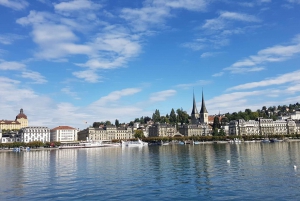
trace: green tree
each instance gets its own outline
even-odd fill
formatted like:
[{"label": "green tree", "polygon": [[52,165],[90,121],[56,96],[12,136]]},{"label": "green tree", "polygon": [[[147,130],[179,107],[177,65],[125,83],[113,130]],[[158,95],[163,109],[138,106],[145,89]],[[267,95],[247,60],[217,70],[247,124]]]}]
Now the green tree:
[{"label": "green tree", "polygon": [[133,126],[134,124],[134,122],[132,121],[130,121],[129,126]]},{"label": "green tree", "polygon": [[169,119],[171,124],[173,125],[177,123],[177,117],[174,109],[172,107],[172,110],[171,110]]},{"label": "green tree", "polygon": [[153,113],[152,118],[153,121],[156,122],[160,122],[160,113],[158,109],[157,110],[156,108],[155,113]]},{"label": "green tree", "polygon": [[105,123],[106,126],[108,126],[112,125],[110,121],[108,119]]},{"label": "green tree", "polygon": [[144,124],[144,117],[142,117],[144,116],[140,117],[140,121],[139,122],[143,124]]},{"label": "green tree", "polygon": [[101,124],[101,122],[94,122],[93,125],[94,128],[99,128]]},{"label": "green tree", "polygon": [[215,116],[214,118],[213,127],[214,130],[217,129],[221,128],[220,127],[219,116]]},{"label": "green tree", "polygon": [[221,121],[221,125],[227,125],[225,124],[229,123],[228,118],[225,116],[226,117],[222,117]]},{"label": "green tree", "polygon": [[134,137],[137,138],[144,138],[144,135],[142,130],[135,130],[134,133]]},{"label": "green tree", "polygon": [[134,122],[137,123],[135,122],[140,122],[140,119],[139,118],[135,118]]},{"label": "green tree", "polygon": [[168,124],[170,122],[168,118],[164,116],[161,116],[160,119],[160,123],[167,123]]},{"label": "green tree", "polygon": [[151,118],[147,116],[145,118],[144,116],[144,121],[145,125],[149,120],[150,122]]},{"label": "green tree", "polygon": [[120,125],[119,120],[117,118],[115,121],[115,126],[118,128]]},{"label": "green tree", "polygon": [[189,116],[186,111],[183,111],[182,107],[181,109],[177,109],[177,122],[181,123],[182,126],[184,123],[189,123],[188,118],[189,120]]},{"label": "green tree", "polygon": [[213,132],[212,135],[214,136],[218,136],[219,135],[218,130],[218,128],[213,128]]},{"label": "green tree", "polygon": [[223,129],[222,127],[219,131],[218,135],[221,136],[226,136],[226,134],[224,130]]}]

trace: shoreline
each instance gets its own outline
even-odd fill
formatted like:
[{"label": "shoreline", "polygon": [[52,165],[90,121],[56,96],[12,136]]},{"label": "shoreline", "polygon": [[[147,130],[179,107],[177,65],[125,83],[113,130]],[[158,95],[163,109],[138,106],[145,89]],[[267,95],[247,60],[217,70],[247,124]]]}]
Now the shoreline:
[{"label": "shoreline", "polygon": [[[231,143],[227,141],[212,141],[200,142],[200,146],[202,144],[234,144],[251,143],[261,143],[261,141],[259,140],[257,141],[243,141],[239,143]],[[44,151],[59,150],[58,146],[57,148],[31,148],[30,151]],[[290,139],[287,141],[283,141],[283,143],[296,142],[300,142],[300,139]],[[13,152],[13,148],[9,149],[0,149],[0,153],[3,152]],[[151,145],[149,146],[153,146],[155,145]],[[191,144],[186,144],[189,145]],[[279,143],[281,143],[280,141]],[[174,145],[176,145],[175,143]]]}]

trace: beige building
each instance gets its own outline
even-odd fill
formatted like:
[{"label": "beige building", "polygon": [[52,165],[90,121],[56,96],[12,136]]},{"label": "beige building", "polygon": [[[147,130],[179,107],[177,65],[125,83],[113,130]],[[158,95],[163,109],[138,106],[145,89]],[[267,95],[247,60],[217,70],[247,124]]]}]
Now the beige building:
[{"label": "beige building", "polygon": [[23,109],[20,109],[20,113],[16,116],[15,120],[0,120],[0,129],[5,130],[18,130],[20,129],[28,126],[28,119],[26,115],[24,114]]},{"label": "beige building", "polygon": [[176,127],[174,126],[173,125],[160,123],[159,122],[149,127],[149,132],[148,136],[151,137],[173,137],[176,133]]},{"label": "beige building", "polygon": [[133,129],[130,127],[124,127],[116,128],[116,126],[106,126],[102,128],[96,128],[90,127],[81,131],[79,131],[77,135],[79,141],[87,141],[85,140],[99,141],[104,140],[129,139],[133,138]]},{"label": "beige building", "polygon": [[179,127],[179,133],[185,136],[189,136],[187,137],[194,136],[205,136],[209,135],[209,128],[207,124],[185,124]]},{"label": "beige building", "polygon": [[57,142],[72,142],[77,141],[78,137],[77,136],[78,130],[69,126],[59,126],[52,129],[51,128],[50,135],[50,141],[52,142],[56,141]]}]

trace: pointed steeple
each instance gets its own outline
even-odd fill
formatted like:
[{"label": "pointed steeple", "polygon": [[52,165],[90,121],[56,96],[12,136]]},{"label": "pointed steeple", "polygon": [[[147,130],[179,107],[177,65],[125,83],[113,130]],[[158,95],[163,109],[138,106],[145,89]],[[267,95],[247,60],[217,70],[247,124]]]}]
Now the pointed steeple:
[{"label": "pointed steeple", "polygon": [[193,92],[193,107],[191,115],[192,114],[198,114],[198,110],[197,110],[195,98],[194,94],[194,90]]},{"label": "pointed steeple", "polygon": [[200,113],[208,113],[205,105],[204,99],[203,90],[202,91],[202,102],[201,109]]}]

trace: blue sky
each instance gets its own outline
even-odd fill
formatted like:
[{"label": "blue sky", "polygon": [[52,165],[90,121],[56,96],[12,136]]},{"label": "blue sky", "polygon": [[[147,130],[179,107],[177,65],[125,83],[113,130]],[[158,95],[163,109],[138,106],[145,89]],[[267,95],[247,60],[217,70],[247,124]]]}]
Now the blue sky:
[{"label": "blue sky", "polygon": [[157,108],[163,116],[173,109],[182,108],[190,114],[192,106],[192,96],[194,91],[199,111],[201,104],[201,94],[203,89],[208,113],[214,114],[239,111],[248,108],[255,110],[265,106],[275,106],[299,102],[300,94],[300,0],[255,0],[251,1],[209,0],[117,0],[113,1],[103,0],[59,0],[55,1],[45,0],[0,0],[0,119],[14,119],[21,107],[28,117],[30,126],[47,126],[51,128],[61,125],[67,125],[79,128],[84,128],[96,121],[113,121],[128,122],[137,117],[151,116]]}]

